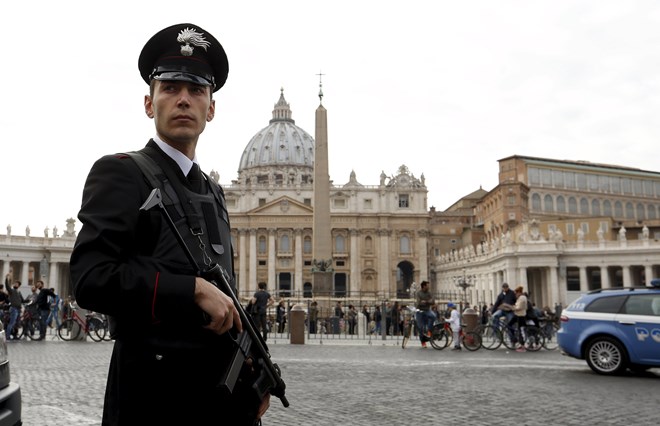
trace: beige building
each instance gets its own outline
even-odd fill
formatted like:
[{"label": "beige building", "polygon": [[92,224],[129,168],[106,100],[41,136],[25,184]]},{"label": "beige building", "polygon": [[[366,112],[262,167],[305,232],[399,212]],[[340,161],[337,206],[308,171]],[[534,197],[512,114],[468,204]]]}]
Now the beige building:
[{"label": "beige building", "polygon": [[531,299],[539,305],[567,304],[584,291],[615,286],[643,285],[660,274],[660,210],[660,173],[619,166],[519,156],[513,156],[499,160],[499,184],[474,205],[472,234],[481,228],[483,240],[475,244],[474,239],[456,238],[461,244],[436,256],[431,268],[438,291],[455,291],[462,280],[470,283],[467,293],[468,303],[488,303],[493,301],[503,281],[513,285],[523,285],[530,293]]}]

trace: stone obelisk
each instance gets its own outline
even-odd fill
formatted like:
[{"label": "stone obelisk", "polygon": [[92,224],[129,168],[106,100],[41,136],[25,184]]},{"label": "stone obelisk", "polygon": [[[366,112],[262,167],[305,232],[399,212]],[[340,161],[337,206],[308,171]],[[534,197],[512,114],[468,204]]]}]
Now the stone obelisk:
[{"label": "stone obelisk", "polygon": [[[312,246],[313,252],[313,292],[315,296],[331,296],[333,291],[333,270],[331,240],[330,205],[330,182],[328,160],[327,110],[322,106],[322,84],[320,80],[319,98],[321,102],[316,111],[315,122],[314,186],[313,219],[313,242]],[[323,74],[319,74],[320,79]]]}]

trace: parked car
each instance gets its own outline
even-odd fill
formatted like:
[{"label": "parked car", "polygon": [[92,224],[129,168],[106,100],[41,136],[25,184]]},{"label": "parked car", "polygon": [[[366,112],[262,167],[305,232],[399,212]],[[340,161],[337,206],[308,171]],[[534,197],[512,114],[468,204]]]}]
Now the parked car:
[{"label": "parked car", "polygon": [[563,354],[580,359],[585,359],[590,368],[596,373],[608,375],[620,373],[627,369],[637,372],[660,366],[660,279],[653,279],[650,287],[623,287],[595,290],[582,296],[561,312],[561,327],[558,333],[558,344]]},{"label": "parked car", "polygon": [[6,338],[4,328],[2,322],[0,322],[0,426],[19,426],[22,424],[21,415],[21,392],[18,384],[11,382],[10,375],[10,370]]}]

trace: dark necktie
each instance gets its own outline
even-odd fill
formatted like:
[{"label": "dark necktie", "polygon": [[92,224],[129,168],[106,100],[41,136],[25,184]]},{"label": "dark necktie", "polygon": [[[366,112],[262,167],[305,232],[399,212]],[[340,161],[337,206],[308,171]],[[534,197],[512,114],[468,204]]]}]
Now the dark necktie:
[{"label": "dark necktie", "polygon": [[197,163],[193,163],[193,165],[188,174],[187,177],[193,191],[200,193],[202,187],[201,176],[201,172],[199,167]]}]

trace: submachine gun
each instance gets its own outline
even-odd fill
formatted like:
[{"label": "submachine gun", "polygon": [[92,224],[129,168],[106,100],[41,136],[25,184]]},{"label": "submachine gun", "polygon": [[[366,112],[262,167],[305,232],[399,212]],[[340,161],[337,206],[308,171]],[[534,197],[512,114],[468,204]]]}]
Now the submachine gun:
[{"label": "submachine gun", "polygon": [[[235,350],[232,356],[230,365],[218,386],[229,394],[233,393],[236,384],[246,360],[251,359],[253,368],[256,373],[256,378],[251,387],[261,402],[268,393],[279,398],[284,406],[288,407],[289,403],[285,395],[285,384],[281,377],[281,372],[278,366],[271,361],[267,346],[261,335],[257,332],[251,319],[245,311],[229,283],[230,278],[226,270],[216,263],[205,270],[201,270],[192,254],[162,202],[162,196],[159,188],[154,188],[147,199],[139,210],[148,211],[154,207],[158,207],[165,217],[170,228],[198,275],[209,281],[226,294],[231,297],[239,314],[243,329],[239,334],[234,328],[228,332],[235,345]],[[207,321],[208,316],[204,313]]]}]

